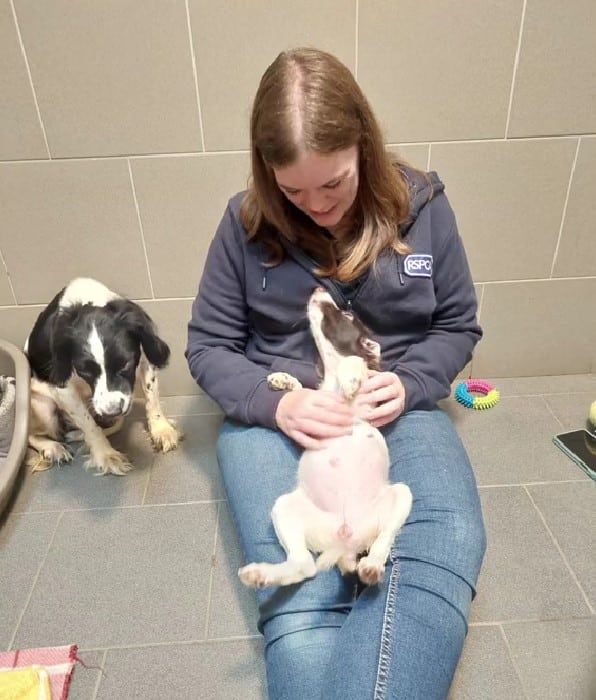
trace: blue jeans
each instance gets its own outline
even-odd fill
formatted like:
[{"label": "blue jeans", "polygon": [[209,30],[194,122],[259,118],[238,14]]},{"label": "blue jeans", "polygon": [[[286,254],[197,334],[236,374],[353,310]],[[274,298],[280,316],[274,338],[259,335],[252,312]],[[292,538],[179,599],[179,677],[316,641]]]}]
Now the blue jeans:
[{"label": "blue jeans", "polygon": [[[410,412],[382,430],[391,452],[391,481],[408,483],[414,496],[413,510],[395,542],[382,585],[363,588],[354,576],[343,577],[336,567],[300,584],[257,591],[260,630],[264,636],[269,700],[383,700],[390,698],[430,700],[446,699],[467,631],[467,618],[486,544],[481,509],[474,475],[465,451],[447,414],[438,410]],[[276,497],[295,488],[297,464],[301,450],[281,432],[225,420],[218,441],[218,457],[229,502],[247,561],[281,562],[286,556],[277,539],[269,516]]]}]

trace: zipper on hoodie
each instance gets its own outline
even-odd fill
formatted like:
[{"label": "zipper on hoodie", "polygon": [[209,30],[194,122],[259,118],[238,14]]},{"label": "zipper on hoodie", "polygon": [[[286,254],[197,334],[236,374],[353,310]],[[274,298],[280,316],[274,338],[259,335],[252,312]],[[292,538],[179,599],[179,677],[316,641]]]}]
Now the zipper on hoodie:
[{"label": "zipper on hoodie", "polygon": [[403,262],[401,261],[403,260],[402,256],[398,254],[397,259],[397,269],[400,283],[401,287],[405,285],[405,282],[402,269]]}]

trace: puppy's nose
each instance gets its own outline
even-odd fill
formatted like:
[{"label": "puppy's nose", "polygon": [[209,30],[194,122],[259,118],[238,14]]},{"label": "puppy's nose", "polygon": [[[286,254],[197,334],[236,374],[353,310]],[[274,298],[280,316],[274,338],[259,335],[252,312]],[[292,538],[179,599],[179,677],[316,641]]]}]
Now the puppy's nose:
[{"label": "puppy's nose", "polygon": [[103,415],[109,417],[114,417],[119,416],[123,413],[124,409],[125,402],[122,397],[117,404],[113,404],[110,409],[104,412]]}]

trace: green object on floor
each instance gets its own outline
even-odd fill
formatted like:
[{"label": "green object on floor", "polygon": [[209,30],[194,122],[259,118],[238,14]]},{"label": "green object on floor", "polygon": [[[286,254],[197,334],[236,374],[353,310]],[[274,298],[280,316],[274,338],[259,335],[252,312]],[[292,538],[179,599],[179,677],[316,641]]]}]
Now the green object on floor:
[{"label": "green object on floor", "polygon": [[592,433],[596,434],[596,400],[591,405],[588,416],[588,424],[589,422],[588,428]]}]

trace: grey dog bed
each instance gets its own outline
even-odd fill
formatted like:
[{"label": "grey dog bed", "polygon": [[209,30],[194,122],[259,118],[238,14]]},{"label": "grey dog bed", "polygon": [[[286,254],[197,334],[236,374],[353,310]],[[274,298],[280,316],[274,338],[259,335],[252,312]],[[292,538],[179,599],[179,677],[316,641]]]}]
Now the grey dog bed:
[{"label": "grey dog bed", "polygon": [[0,339],[0,513],[10,496],[18,472],[26,452],[29,420],[30,383],[30,371],[27,359],[23,352],[9,342]]}]

